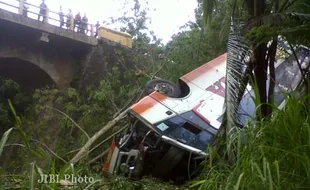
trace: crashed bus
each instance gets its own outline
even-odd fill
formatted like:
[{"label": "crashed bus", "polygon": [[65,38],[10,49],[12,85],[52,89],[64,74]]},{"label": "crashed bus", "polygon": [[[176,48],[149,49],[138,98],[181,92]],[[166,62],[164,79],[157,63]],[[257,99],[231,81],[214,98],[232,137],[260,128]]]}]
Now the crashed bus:
[{"label": "crashed bus", "polygon": [[[165,80],[157,79],[149,81],[146,86],[147,95],[138,102],[130,107],[128,115],[130,125],[125,132],[115,138],[111,145],[110,152],[103,167],[103,171],[115,175],[121,175],[135,179],[138,179],[145,175],[150,175],[161,178],[174,180],[183,179],[193,176],[199,169],[199,165],[207,156],[208,146],[214,146],[214,140],[221,124],[223,113],[223,108],[225,97],[226,64],[227,54],[225,53],[181,77],[177,84]],[[275,104],[279,107],[285,103],[285,93],[294,91],[302,81],[302,76],[296,60],[294,56],[292,54],[284,60],[278,60],[275,65],[276,79],[276,83],[274,97]],[[239,107],[239,123],[242,127],[255,116],[255,106],[252,96],[255,96],[249,85],[248,89],[245,93]],[[303,69],[309,69],[309,48],[301,47],[296,52],[300,64]]]}]

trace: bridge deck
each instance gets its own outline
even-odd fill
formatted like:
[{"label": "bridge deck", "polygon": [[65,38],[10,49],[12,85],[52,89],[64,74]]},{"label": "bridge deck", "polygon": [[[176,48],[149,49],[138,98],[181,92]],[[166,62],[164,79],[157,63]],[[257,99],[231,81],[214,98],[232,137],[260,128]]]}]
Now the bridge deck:
[{"label": "bridge deck", "polygon": [[[22,15],[16,14],[9,11],[3,10],[5,9],[0,9],[0,20],[11,23],[12,24],[21,25],[27,27],[44,32],[45,32],[51,35],[57,35],[57,36],[72,40],[73,41],[77,41],[82,43],[86,45],[97,45],[97,39],[94,37],[89,36],[69,30],[64,29],[50,24],[41,22],[30,18],[25,17]],[[1,27],[4,27],[1,23]]]}]

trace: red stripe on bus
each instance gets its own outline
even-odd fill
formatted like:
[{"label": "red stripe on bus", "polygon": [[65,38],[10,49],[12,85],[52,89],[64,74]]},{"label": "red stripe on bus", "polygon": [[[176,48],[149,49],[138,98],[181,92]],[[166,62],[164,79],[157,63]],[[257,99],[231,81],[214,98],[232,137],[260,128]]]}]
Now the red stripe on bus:
[{"label": "red stripe on bus", "polygon": [[198,111],[198,109],[202,104],[204,100],[201,100],[199,104],[195,106],[192,110],[194,113],[207,123],[210,124],[210,121]]},{"label": "red stripe on bus", "polygon": [[163,100],[167,99],[167,96],[163,95],[156,91],[151,94],[147,96],[142,99],[137,103],[132,106],[131,109],[136,112],[136,113],[140,115],[142,114],[153,107],[160,102],[165,101]]}]

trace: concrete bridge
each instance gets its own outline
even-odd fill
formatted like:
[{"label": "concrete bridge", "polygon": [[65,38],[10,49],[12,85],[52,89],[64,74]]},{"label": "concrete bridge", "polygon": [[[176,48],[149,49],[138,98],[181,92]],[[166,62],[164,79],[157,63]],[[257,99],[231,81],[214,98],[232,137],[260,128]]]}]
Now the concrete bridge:
[{"label": "concrete bridge", "polygon": [[[53,20],[57,22],[56,16],[48,16],[57,13],[47,9],[47,18],[44,22],[32,18],[26,17],[22,14],[25,1],[20,0],[17,6],[9,4],[0,0],[0,5],[8,6],[17,10],[13,12],[0,8],[0,76],[8,77],[14,80],[27,90],[43,87],[47,85],[54,85],[62,89],[69,87],[74,75],[76,69],[83,60],[92,47],[97,46],[97,38],[94,37],[94,30],[92,25],[88,25],[89,30],[88,34],[78,33],[73,30],[73,21],[71,20],[72,26],[68,29],[64,29],[49,23]],[[27,6],[35,6],[30,4]]]}]

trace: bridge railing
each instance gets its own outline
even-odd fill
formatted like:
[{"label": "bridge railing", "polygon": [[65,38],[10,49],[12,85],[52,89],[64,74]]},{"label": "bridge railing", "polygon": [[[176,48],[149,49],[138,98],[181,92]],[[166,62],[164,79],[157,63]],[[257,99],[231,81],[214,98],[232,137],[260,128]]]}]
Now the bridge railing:
[{"label": "bridge railing", "polygon": [[19,2],[15,3],[12,3],[12,1],[9,3],[2,0],[0,0],[0,4],[4,5],[10,8],[10,10],[11,10],[16,13],[16,9],[18,14],[23,15],[30,18],[28,15],[28,13],[33,15],[32,19],[38,19],[39,21],[39,17],[43,17],[42,23],[43,22],[49,24],[58,25],[60,28],[61,24],[63,24],[62,28],[63,27],[67,28],[69,30],[83,33],[89,36],[95,36],[95,29],[93,24],[85,23],[87,22],[80,21],[77,24],[72,14],[69,18],[68,15],[63,15],[63,20],[60,19],[60,17],[59,13],[49,9],[50,8],[43,8],[45,14],[44,15],[40,14],[40,10],[43,9],[39,6],[29,3],[24,0],[16,0]]}]

